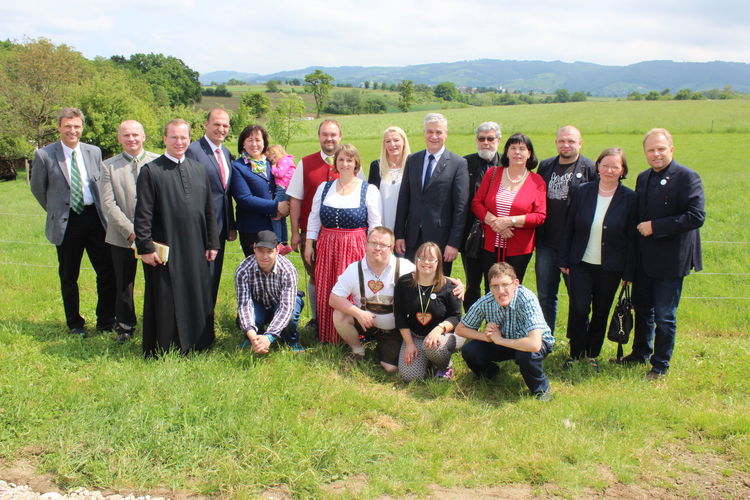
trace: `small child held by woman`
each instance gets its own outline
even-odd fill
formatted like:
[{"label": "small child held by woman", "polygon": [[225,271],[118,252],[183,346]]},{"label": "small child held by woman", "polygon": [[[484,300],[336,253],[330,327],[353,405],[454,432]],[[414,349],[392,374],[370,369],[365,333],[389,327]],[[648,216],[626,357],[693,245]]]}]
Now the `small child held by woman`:
[{"label": "small child held by woman", "polygon": [[[276,185],[276,189],[274,199],[277,201],[288,201],[290,197],[285,193],[288,187],[296,167],[293,156],[287,154],[283,147],[277,143],[268,147],[266,153],[267,160],[271,163],[272,169],[272,173]],[[274,232],[281,243],[279,245],[279,254],[285,255],[292,251],[288,243],[288,234],[286,220],[286,216],[278,220],[273,220],[273,226]]]}]

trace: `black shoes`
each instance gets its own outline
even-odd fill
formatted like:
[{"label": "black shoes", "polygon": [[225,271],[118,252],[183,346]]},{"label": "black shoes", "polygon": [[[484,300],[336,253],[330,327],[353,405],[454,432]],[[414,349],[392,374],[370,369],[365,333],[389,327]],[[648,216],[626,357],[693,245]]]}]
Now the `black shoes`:
[{"label": "black shoes", "polygon": [[631,354],[619,359],[615,358],[610,358],[609,362],[622,365],[629,366],[637,365],[646,363],[646,360],[637,356]]},{"label": "black shoes", "polygon": [[83,338],[87,338],[87,333],[84,327],[75,327],[69,329],[69,333],[74,335],[78,335],[82,337]]}]

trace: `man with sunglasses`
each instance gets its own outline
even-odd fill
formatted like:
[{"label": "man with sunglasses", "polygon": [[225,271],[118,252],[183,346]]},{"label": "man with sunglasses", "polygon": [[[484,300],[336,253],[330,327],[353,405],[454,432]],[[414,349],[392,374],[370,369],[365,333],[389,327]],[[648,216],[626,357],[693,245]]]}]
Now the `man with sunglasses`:
[{"label": "man with sunglasses", "polygon": [[[465,156],[467,163],[469,178],[469,205],[474,197],[481,183],[485,173],[491,168],[499,165],[498,145],[501,138],[501,126],[495,122],[489,121],[479,125],[476,130],[477,152]],[[467,254],[466,248],[462,248],[462,261],[467,282],[466,287],[466,297],[464,303],[464,308],[467,312],[472,304],[482,296],[481,287],[483,274],[480,259]],[[476,218],[470,208],[466,213],[463,242],[465,244]]]}]

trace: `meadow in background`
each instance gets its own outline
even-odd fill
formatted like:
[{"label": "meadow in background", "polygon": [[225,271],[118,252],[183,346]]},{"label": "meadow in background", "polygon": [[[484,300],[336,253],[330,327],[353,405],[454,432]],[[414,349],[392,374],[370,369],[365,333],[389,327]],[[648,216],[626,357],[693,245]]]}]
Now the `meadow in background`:
[{"label": "meadow in background", "polygon": [[[531,136],[540,159],[554,155],[555,129],[572,123],[583,131],[583,155],[594,159],[604,147],[620,146],[627,152],[631,175],[624,183],[633,188],[637,173],[647,168],[641,145],[643,133],[656,125],[670,129],[675,139],[675,159],[700,173],[706,193],[707,224],[701,229],[705,271],[686,278],[678,318],[677,344],[670,376],[656,384],[644,381],[645,368],[612,367],[603,362],[600,374],[579,366],[565,372],[567,300],[562,290],[555,351],[545,363],[556,399],[545,406],[530,398],[515,366],[503,366],[498,382],[478,383],[458,356],[455,381],[406,384],[378,369],[374,361],[353,367],[343,361],[344,348],[316,344],[310,331],[302,334],[308,350],[300,356],[283,349],[263,358],[237,348],[243,337],[236,328],[233,271],[242,258],[238,243],[229,243],[217,310],[217,343],[210,352],[184,358],[171,355],[157,361],[143,361],[139,334],[126,346],[117,345],[110,334],[96,334],[86,340],[65,333],[54,247],[44,238],[44,216],[21,174],[16,182],[0,183],[0,288],[0,464],[29,463],[61,485],[145,491],[158,486],[206,495],[251,499],[274,485],[297,497],[359,497],[427,495],[434,486],[479,488],[504,484],[530,484],[534,493],[567,496],[602,494],[623,483],[678,496],[733,497],[750,495],[750,382],[747,378],[750,322],[750,244],[747,159],[750,136],[750,101],[636,102],[620,101],[444,110],[449,122],[448,149],[463,155],[475,152],[474,127],[487,119],[502,124],[504,138],[521,131]],[[424,112],[336,117],[342,123],[345,141],[357,145],[365,167],[378,155],[383,129],[398,124],[408,133],[413,152],[424,148],[421,130]],[[82,313],[92,322],[95,299],[94,275],[86,258],[80,282]],[[305,122],[306,132],[287,149],[297,158],[317,150],[316,121]],[[137,310],[142,309],[142,274],[140,269],[136,289]],[[299,254],[290,254],[300,273],[301,289],[305,281]],[[603,358],[613,355],[615,345],[606,341]],[[532,271],[524,284],[535,291]],[[310,318],[306,307],[300,324]],[[462,277],[460,264],[453,274]]]}]

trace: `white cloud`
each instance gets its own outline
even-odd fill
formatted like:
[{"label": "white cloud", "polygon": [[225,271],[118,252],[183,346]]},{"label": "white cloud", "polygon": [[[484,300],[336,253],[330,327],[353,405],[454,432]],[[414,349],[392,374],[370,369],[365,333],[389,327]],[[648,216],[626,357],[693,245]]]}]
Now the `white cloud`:
[{"label": "white cloud", "polygon": [[655,59],[686,61],[730,60],[750,63],[750,6],[724,0],[711,3],[643,0],[592,2],[581,0],[523,2],[500,0],[471,0],[459,2],[445,0],[404,2],[393,0],[374,2],[342,0],[323,3],[283,0],[261,3],[232,0],[225,2],[200,0],[122,1],[106,0],[94,2],[41,0],[0,7],[0,32],[12,39],[46,37],[57,43],[68,43],[88,57],[141,52],[159,52],[178,57],[197,71],[233,70],[263,74],[317,65],[394,66],[486,58],[504,59],[580,61],[620,65]]}]

